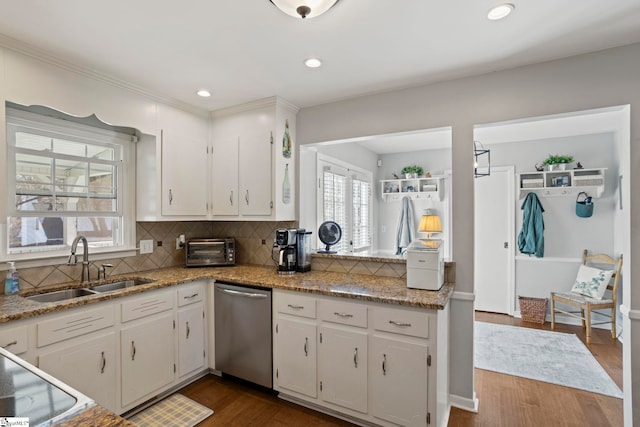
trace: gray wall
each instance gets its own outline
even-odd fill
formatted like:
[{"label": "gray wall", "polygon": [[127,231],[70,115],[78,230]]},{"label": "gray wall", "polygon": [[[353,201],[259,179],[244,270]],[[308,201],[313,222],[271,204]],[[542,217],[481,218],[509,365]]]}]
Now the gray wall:
[{"label": "gray wall", "polygon": [[640,425],[640,313],[640,288],[630,276],[640,267],[640,237],[637,232],[640,227],[640,194],[631,191],[632,186],[640,188],[640,50],[640,43],[628,46],[472,77],[357,98],[303,109],[298,114],[298,139],[300,144],[447,126],[452,126],[453,214],[453,258],[456,262],[456,291],[451,302],[451,376],[450,391],[454,404],[472,408],[475,404],[473,361],[473,164],[472,147],[473,125],[620,105],[630,105],[630,146],[622,148],[623,198],[628,201],[623,216],[625,227],[622,248],[625,255],[624,273],[626,285],[623,290],[625,303],[624,340],[624,362],[625,424],[631,426],[634,420]]}]

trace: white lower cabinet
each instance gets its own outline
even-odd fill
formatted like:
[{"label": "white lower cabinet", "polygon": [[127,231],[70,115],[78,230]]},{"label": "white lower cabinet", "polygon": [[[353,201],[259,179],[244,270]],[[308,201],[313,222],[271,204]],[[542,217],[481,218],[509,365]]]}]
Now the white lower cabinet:
[{"label": "white lower cabinet", "polygon": [[316,366],[317,362],[316,341],[316,323],[303,319],[289,319],[278,317],[274,323],[275,327],[274,346],[278,351],[274,354],[275,374],[275,383],[279,389],[287,389],[311,397],[317,397],[317,383]]},{"label": "white lower cabinet", "polygon": [[131,327],[121,330],[120,334],[121,356],[122,406],[126,407],[152,394],[173,381],[175,371],[173,313],[167,313],[154,319],[146,321]]},{"label": "white lower cabinet", "polygon": [[95,400],[99,404],[112,411],[117,411],[116,398],[117,359],[116,354],[116,336],[114,332],[110,332],[74,345],[39,355],[39,368],[59,379]]},{"label": "white lower cabinet", "polygon": [[205,347],[205,323],[204,308],[202,303],[179,310],[178,315],[177,333],[178,335],[178,375],[182,377],[192,372],[204,369],[206,360]]},{"label": "white lower cabinet", "polygon": [[[446,426],[448,406],[448,375],[437,375],[437,354],[446,359],[448,348],[448,309],[434,310],[352,300],[321,295],[310,296],[290,291],[273,289],[274,317],[274,371],[278,373],[274,388],[285,398],[340,413],[353,419],[384,426]],[[316,342],[309,338],[317,331]]]},{"label": "white lower cabinet", "polygon": [[367,344],[367,331],[348,330],[346,327],[322,325],[319,329],[318,362],[318,373],[320,384],[320,393],[322,400],[361,412],[367,413],[367,391],[368,387],[367,374],[368,357]]},{"label": "white lower cabinet", "polygon": [[371,404],[372,414],[376,417],[402,426],[423,426],[427,423],[428,379],[428,361],[429,349],[425,343],[408,342],[408,339],[390,338],[377,335],[372,335],[371,340]]}]

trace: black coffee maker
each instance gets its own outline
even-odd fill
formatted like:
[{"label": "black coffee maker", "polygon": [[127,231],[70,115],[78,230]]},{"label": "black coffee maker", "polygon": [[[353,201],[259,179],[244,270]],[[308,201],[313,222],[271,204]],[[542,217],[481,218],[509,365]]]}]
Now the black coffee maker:
[{"label": "black coffee maker", "polygon": [[277,229],[275,233],[275,239],[272,251],[272,257],[277,267],[278,274],[294,274],[297,268],[297,229]]}]

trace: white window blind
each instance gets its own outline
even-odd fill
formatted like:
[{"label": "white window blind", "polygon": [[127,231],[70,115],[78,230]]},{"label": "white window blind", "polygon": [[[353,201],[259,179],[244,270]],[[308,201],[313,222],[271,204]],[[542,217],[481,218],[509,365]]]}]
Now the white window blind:
[{"label": "white window blind", "polygon": [[333,220],[340,225],[343,234],[340,242],[331,249],[341,252],[349,252],[367,250],[371,245],[371,222],[372,174],[335,159],[322,156],[319,160],[319,168],[322,172],[321,181],[321,201],[322,211],[320,215],[321,221]]}]

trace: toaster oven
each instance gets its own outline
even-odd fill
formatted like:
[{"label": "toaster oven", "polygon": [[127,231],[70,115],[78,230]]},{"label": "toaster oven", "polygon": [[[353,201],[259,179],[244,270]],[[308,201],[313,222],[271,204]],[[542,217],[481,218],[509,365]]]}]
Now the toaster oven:
[{"label": "toaster oven", "polygon": [[187,240],[185,254],[186,258],[185,263],[187,267],[223,266],[234,265],[236,260],[235,247],[235,238],[198,238]]}]

